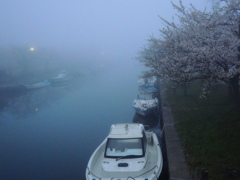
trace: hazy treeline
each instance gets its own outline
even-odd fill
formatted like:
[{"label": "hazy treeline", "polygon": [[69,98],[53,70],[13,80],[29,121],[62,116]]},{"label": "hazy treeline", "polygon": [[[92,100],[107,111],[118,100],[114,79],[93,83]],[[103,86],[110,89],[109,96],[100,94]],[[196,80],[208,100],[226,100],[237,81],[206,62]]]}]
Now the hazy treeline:
[{"label": "hazy treeline", "polygon": [[18,77],[18,78],[26,76],[33,75],[40,73],[48,73],[49,70],[55,66],[56,66],[56,55],[46,50],[32,50],[31,52],[30,48],[22,47],[1,47],[0,50],[0,66],[1,76],[0,78],[3,79],[9,77]]},{"label": "hazy treeline", "polygon": [[25,83],[31,83],[43,80],[48,78],[54,75],[63,69],[67,70],[70,74],[77,74],[85,71],[92,66],[90,59],[85,58],[81,53],[77,54],[78,53],[63,52],[58,50],[47,48],[35,48],[31,49],[31,47],[13,46],[15,47],[0,47],[0,86],[9,85],[13,85]]}]

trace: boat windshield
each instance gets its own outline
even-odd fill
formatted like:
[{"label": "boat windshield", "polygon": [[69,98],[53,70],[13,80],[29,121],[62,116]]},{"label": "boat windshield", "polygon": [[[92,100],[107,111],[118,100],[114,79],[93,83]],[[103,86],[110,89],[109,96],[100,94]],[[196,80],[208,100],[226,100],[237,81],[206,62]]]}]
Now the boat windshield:
[{"label": "boat windshield", "polygon": [[142,138],[137,138],[121,139],[109,138],[107,144],[105,152],[105,157],[112,158],[117,158],[121,157],[122,158],[133,158],[133,157],[137,158],[142,157],[144,156],[143,143]]},{"label": "boat windshield", "polygon": [[140,94],[138,97],[138,99],[143,100],[152,100],[153,99],[152,94]]}]

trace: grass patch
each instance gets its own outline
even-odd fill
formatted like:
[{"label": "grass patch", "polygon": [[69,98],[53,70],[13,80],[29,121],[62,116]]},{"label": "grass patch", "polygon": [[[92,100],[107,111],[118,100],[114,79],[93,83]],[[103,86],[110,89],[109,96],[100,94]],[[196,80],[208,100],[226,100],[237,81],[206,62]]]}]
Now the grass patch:
[{"label": "grass patch", "polygon": [[[194,176],[195,170],[197,168],[207,169],[209,173],[209,179],[219,180],[224,179],[240,179],[240,172],[239,174],[240,166],[240,108],[235,106],[235,104],[229,100],[229,98],[226,87],[220,87],[209,95],[207,99],[200,99],[199,96],[200,89],[198,84],[193,84],[188,89],[188,95],[184,96],[181,89],[174,95],[170,90],[167,94],[170,105],[172,109],[173,115],[176,122],[176,127],[182,142],[187,162],[192,176]],[[233,170],[237,169],[237,173]]]}]

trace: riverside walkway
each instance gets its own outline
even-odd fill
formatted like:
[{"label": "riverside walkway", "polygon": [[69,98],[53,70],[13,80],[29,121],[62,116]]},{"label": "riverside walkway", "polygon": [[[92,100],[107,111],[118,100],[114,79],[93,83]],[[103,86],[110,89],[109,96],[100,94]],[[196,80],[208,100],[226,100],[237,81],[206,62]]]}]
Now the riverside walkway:
[{"label": "riverside walkway", "polygon": [[164,93],[161,93],[160,89],[159,87],[161,102],[162,106],[161,107],[163,124],[164,126],[165,140],[167,155],[168,162],[169,176],[169,180],[189,180],[191,179],[189,173],[186,163],[185,158],[178,135],[175,129],[173,115],[172,116],[172,111],[168,104],[166,97]]}]

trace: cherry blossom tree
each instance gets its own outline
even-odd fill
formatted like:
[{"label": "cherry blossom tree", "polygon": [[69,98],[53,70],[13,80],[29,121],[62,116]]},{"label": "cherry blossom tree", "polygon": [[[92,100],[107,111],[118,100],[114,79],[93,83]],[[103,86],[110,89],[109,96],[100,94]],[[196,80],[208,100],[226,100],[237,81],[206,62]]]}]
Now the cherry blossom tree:
[{"label": "cherry blossom tree", "polygon": [[148,67],[150,72],[155,74],[165,80],[180,83],[185,83],[200,79],[210,82],[222,82],[226,84],[231,88],[235,98],[240,102],[239,90],[240,70],[240,55],[238,49],[240,42],[239,38],[240,34],[239,30],[240,16],[240,0],[219,0],[213,4],[211,11],[199,11],[192,4],[188,10],[180,0],[178,5],[172,4],[177,11],[178,23],[174,22],[170,22],[160,17],[162,21],[166,24],[166,27],[160,30],[161,38],[157,38],[151,37],[148,42],[147,46],[141,50],[138,59]]}]

